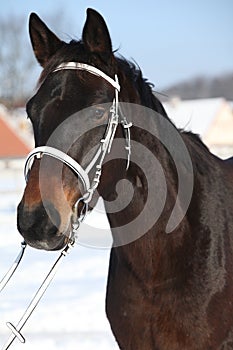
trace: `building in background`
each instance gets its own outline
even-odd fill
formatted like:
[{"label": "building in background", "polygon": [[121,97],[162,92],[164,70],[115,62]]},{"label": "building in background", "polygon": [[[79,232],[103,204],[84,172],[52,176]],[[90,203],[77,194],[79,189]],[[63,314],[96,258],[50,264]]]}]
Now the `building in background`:
[{"label": "building in background", "polygon": [[233,156],[233,103],[221,98],[200,99],[192,100],[182,100],[178,98],[173,98],[169,101],[164,103],[164,106],[169,116],[178,128],[193,132],[200,135],[202,140],[209,148],[211,152],[224,159]]},{"label": "building in background", "polygon": [[29,123],[26,118],[25,112],[18,110],[12,111],[14,112],[9,112],[4,106],[0,105],[0,163],[1,167],[10,167],[21,166],[25,159],[27,155],[33,147],[33,139]]}]

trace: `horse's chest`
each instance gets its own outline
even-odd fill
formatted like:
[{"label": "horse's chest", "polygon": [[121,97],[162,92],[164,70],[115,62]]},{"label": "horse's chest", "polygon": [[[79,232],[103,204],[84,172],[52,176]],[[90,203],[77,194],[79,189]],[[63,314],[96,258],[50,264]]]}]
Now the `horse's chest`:
[{"label": "horse's chest", "polygon": [[195,339],[192,329],[187,330],[187,328],[183,327],[182,320],[177,324],[172,315],[168,313],[159,312],[158,308],[153,305],[150,305],[142,299],[138,300],[138,302],[130,304],[130,296],[129,298],[119,299],[111,302],[111,297],[108,302],[112,305],[108,309],[108,317],[114,334],[122,350],[207,350],[212,348],[205,346],[204,347],[200,337]]},{"label": "horse's chest", "polygon": [[199,334],[194,328],[190,327],[190,317],[187,321],[183,316],[182,313],[175,304],[176,296],[172,295],[164,298],[164,294],[154,296],[145,289],[141,288],[140,284],[129,277],[122,277],[122,274],[118,279],[110,278],[109,280],[107,294],[107,315],[114,335],[121,349],[126,350],[209,350],[212,348],[208,346],[209,339],[203,333],[208,334],[204,324]]}]

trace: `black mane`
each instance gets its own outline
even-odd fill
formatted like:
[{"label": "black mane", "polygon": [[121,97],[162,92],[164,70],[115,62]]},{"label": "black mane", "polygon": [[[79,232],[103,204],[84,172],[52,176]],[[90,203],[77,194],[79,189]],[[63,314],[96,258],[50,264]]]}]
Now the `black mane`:
[{"label": "black mane", "polygon": [[143,77],[142,71],[141,71],[140,67],[131,61],[127,60],[123,57],[118,57],[117,59],[118,65],[123,71],[125,75],[129,78],[130,81],[134,82],[135,86],[135,87],[139,93],[140,96],[143,104],[147,107],[151,108],[162,115],[168,119],[169,119],[165,110],[162,104],[156,97],[153,92],[153,90],[154,84],[153,84]]},{"label": "black mane", "polygon": [[[149,107],[167,118],[171,124],[175,125],[168,116],[162,104],[159,99],[155,95],[153,91],[154,84],[150,82],[145,78],[144,78],[140,67],[131,61],[126,60],[123,56],[119,58],[117,58],[118,64],[130,80],[134,82],[135,86],[141,97],[143,102],[144,102],[145,106]],[[180,133],[184,135],[184,139],[188,138],[190,142],[208,152],[208,148],[201,139],[200,135],[189,131],[186,131],[182,129],[178,129]]]}]

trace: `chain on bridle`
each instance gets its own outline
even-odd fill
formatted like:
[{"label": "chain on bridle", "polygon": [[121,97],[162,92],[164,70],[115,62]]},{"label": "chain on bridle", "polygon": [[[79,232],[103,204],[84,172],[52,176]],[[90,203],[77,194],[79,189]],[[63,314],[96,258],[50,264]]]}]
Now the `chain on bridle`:
[{"label": "chain on bridle", "polygon": [[[104,137],[100,140],[100,144],[96,153],[88,165],[85,169],[75,160],[67,154],[56,148],[48,146],[40,146],[31,151],[28,156],[25,163],[24,173],[26,182],[28,181],[30,169],[35,158],[41,159],[45,155],[57,159],[70,168],[77,176],[83,186],[84,194],[78,199],[74,205],[71,221],[72,225],[69,241],[52,267],[25,312],[16,326],[9,322],[6,323],[12,333],[4,346],[1,350],[7,350],[16,338],[24,343],[25,339],[21,333],[22,329],[29,318],[45,292],[53,278],[63,257],[67,255],[77,239],[77,231],[81,223],[85,218],[88,211],[88,205],[92,198],[95,191],[99,184],[101,176],[103,164],[106,154],[110,152],[119,122],[122,126],[124,131],[126,144],[125,148],[127,152],[127,162],[126,169],[128,169],[130,162],[131,149],[130,136],[130,128],[133,123],[128,123],[120,108],[118,95],[120,91],[120,87],[117,75],[113,79],[97,68],[84,63],[72,62],[60,64],[52,73],[64,70],[83,70],[102,78],[115,88],[115,97],[109,112],[109,118],[106,131]],[[21,250],[13,264],[9,270],[0,282],[0,292],[5,287],[17,268],[22,258],[27,244],[24,241],[21,245]],[[83,202],[83,208],[80,215],[78,211],[79,202]],[[90,182],[89,173],[95,168],[93,180]]]}]

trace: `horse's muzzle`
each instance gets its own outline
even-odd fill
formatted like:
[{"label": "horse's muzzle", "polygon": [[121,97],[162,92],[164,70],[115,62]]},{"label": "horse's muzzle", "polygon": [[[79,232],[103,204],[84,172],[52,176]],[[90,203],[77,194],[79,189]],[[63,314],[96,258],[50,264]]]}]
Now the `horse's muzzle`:
[{"label": "horse's muzzle", "polygon": [[61,221],[60,215],[52,203],[44,203],[45,207],[42,203],[31,208],[24,204],[24,200],[22,200],[18,206],[17,217],[17,226],[20,233],[24,238],[27,243],[31,246],[38,249],[51,250],[58,250],[64,247],[68,240],[67,235],[60,232],[59,228]]}]

